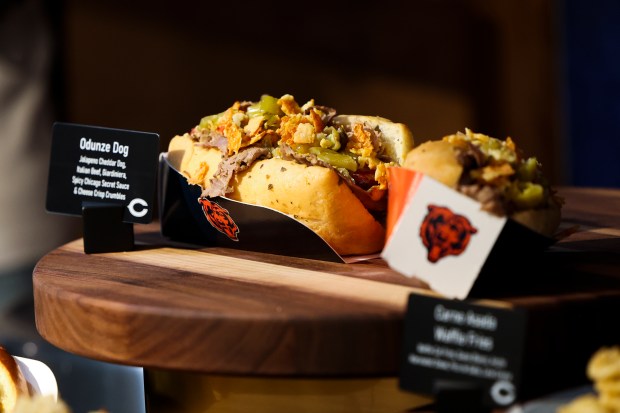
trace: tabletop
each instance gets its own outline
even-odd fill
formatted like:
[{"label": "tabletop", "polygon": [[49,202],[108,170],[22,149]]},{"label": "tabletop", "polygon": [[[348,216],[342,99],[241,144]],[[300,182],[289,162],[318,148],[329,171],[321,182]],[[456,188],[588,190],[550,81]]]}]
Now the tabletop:
[{"label": "tabletop", "polygon": [[[64,245],[40,258],[33,275],[37,329],[45,339],[64,350],[87,357],[115,363],[186,371],[232,374],[325,376],[350,375],[395,375],[398,370],[406,301],[411,293],[436,295],[421,283],[392,271],[379,259],[351,265],[249,252],[175,244],[162,238],[156,224],[136,227],[136,248],[131,251],[85,255],[81,238]],[[566,201],[563,210],[562,236],[551,248],[537,255],[537,262],[519,257],[500,274],[508,281],[494,284],[476,299],[491,305],[520,306],[536,311],[538,323],[532,327],[561,341],[568,334],[579,334],[579,322],[593,334],[603,335],[588,322],[588,311],[597,316],[620,303],[620,190],[562,187],[558,192]],[[558,323],[568,310],[582,314],[568,329],[565,323]],[[589,342],[577,348],[586,358],[594,345]],[[540,350],[533,363],[548,355]]]}]

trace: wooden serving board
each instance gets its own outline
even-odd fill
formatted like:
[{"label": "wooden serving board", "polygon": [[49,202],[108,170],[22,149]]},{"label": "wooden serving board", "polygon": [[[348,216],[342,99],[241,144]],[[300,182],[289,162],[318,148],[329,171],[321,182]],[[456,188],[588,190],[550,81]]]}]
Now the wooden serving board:
[{"label": "wooden serving board", "polygon": [[[387,373],[395,370],[403,311],[409,293],[416,291],[427,295],[432,292],[416,287],[416,280],[404,279],[383,266],[369,263],[352,266],[269,255],[206,249],[197,250],[144,244],[131,252],[84,255],[82,240],[77,240],[57,249],[40,260],[34,274],[37,328],[44,338],[66,350],[92,358],[138,365],[226,373],[285,374],[332,374]],[[393,278],[402,284],[385,282]]]},{"label": "wooden serving board", "polygon": [[[393,272],[380,260],[351,264],[340,264],[224,249],[200,248],[171,244],[159,236],[157,225],[136,227],[137,246],[134,251],[85,255],[81,239],[60,247],[42,258],[33,272],[37,329],[46,340],[65,350],[94,359],[146,367],[220,374],[322,376],[397,375],[406,301],[410,293],[433,294],[422,283]],[[561,188],[560,193],[566,198],[563,227],[569,234],[548,250],[532,257],[519,251],[482,291],[487,291],[476,300],[494,305],[526,307],[529,315],[526,368],[541,385],[553,378],[559,387],[567,381],[557,379],[557,370],[534,372],[538,363],[578,372],[566,380],[580,376],[586,359],[597,346],[620,338],[614,323],[620,308],[620,190]]]}]

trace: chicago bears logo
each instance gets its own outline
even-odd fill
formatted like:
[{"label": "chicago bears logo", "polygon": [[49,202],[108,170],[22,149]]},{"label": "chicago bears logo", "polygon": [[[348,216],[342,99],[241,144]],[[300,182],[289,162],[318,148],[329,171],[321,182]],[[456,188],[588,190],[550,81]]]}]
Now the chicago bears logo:
[{"label": "chicago bears logo", "polygon": [[238,241],[239,228],[233,220],[229,213],[229,211],[218,204],[209,200],[207,197],[200,197],[198,200],[202,207],[203,212],[206,218],[211,225],[220,232],[224,234],[234,241]]},{"label": "chicago bears logo", "polygon": [[428,205],[428,213],[425,218],[420,227],[420,236],[428,252],[427,259],[433,263],[446,256],[451,255],[460,255],[467,247],[472,234],[476,233],[477,229],[473,227],[466,217],[453,213],[449,208],[433,205]]}]

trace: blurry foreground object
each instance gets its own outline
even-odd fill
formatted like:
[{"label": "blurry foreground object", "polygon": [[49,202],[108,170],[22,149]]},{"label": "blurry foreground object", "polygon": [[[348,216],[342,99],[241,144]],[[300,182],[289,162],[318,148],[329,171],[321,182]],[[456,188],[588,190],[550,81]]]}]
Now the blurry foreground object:
[{"label": "blurry foreground object", "polygon": [[[4,347],[0,345],[0,413],[72,413],[71,409],[59,395],[55,375],[48,366],[37,360],[20,357],[15,357]],[[101,409],[90,413],[107,413],[107,410]]]},{"label": "blurry foreground object", "polygon": [[27,412],[43,413],[48,412],[65,412],[64,402],[58,400],[58,390],[55,377],[49,368],[44,364],[36,360],[13,357],[4,347],[0,345],[0,412],[4,413]]},{"label": "blurry foreground object", "polygon": [[586,371],[588,378],[593,381],[596,394],[589,393],[578,397],[566,405],[561,406],[556,413],[620,413],[620,346],[611,346],[609,347],[602,347],[593,354],[588,363]]},{"label": "blurry foreground object", "polygon": [[12,412],[20,395],[29,395],[28,385],[15,359],[0,345],[0,412],[4,413],[8,413]]},{"label": "blurry foreground object", "polygon": [[[6,413],[73,413],[72,411],[62,399],[56,400],[53,396],[36,395],[31,397],[19,397],[14,409]],[[92,411],[88,413],[108,413],[108,410],[101,409],[103,410]]]},{"label": "blurry foreground object", "polygon": [[[51,396],[36,395],[31,397],[19,397],[14,409],[6,413],[73,413],[72,411],[62,399],[57,400]],[[100,410],[94,410],[87,413],[108,413],[107,410],[102,409]]]},{"label": "blurry foreground object", "polygon": [[9,413],[70,413],[70,410],[62,400],[56,400],[50,396],[44,396],[38,395],[31,397],[21,397],[18,399],[14,409]]}]

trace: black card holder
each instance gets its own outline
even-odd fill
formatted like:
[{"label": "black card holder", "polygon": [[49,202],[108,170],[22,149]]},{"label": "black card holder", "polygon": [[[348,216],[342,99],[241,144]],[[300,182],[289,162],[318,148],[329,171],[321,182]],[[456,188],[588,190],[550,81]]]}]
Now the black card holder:
[{"label": "black card holder", "polygon": [[104,203],[88,202],[84,202],[82,206],[83,229],[84,251],[87,254],[97,253],[129,251],[134,248],[134,231],[132,223],[123,222],[124,206]]}]

